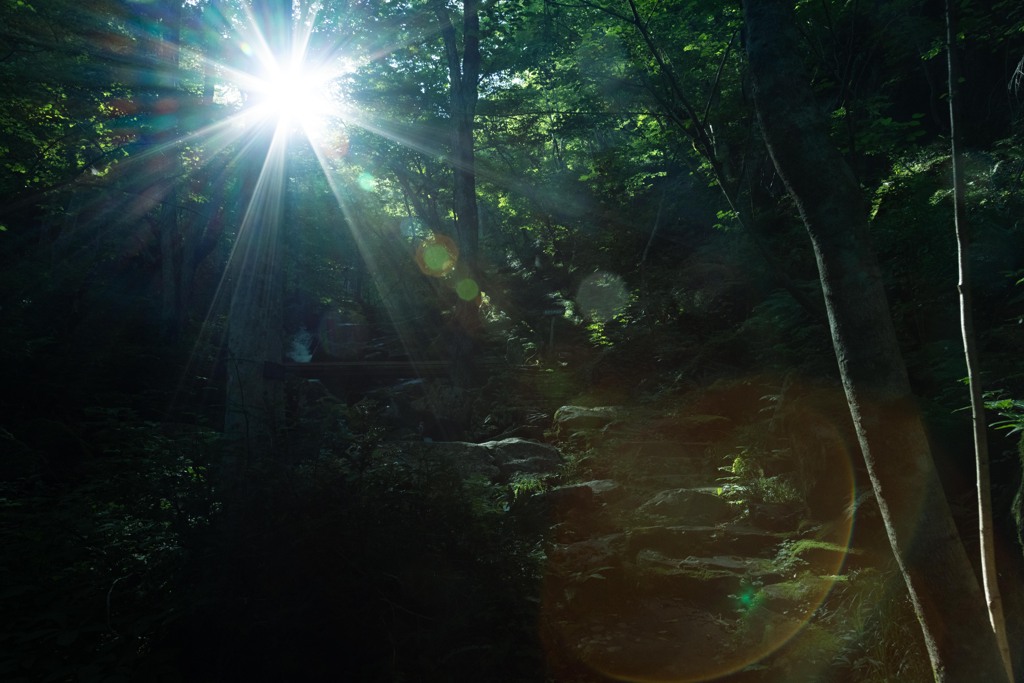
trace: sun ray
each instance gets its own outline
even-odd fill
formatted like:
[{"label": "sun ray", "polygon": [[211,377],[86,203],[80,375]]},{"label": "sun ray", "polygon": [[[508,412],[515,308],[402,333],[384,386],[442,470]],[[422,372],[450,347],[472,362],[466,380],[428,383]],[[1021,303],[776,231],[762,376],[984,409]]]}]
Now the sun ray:
[{"label": "sun ray", "polygon": [[[207,323],[229,310],[238,288],[244,288],[258,261],[281,258],[267,239],[273,240],[277,230],[268,231],[255,245],[251,239],[268,227],[262,224],[282,220],[286,189],[285,160],[297,136],[304,137],[321,168],[367,270],[378,289],[385,266],[367,239],[368,227],[349,201],[336,169],[347,153],[346,128],[356,126],[426,154],[438,155],[443,152],[410,127],[385,122],[375,123],[347,103],[343,95],[344,84],[360,64],[335,37],[319,41],[314,29],[317,18],[316,7],[300,14],[257,15],[250,6],[235,22],[224,21],[217,33],[225,47],[220,59],[208,54],[204,59],[205,68],[218,75],[221,118],[177,141],[194,140],[209,160],[232,148],[239,168],[263,158],[259,178],[247,197],[241,198],[246,204],[234,245],[207,315]],[[382,291],[383,306],[410,358],[415,354],[401,323],[403,317],[402,302]]]}]

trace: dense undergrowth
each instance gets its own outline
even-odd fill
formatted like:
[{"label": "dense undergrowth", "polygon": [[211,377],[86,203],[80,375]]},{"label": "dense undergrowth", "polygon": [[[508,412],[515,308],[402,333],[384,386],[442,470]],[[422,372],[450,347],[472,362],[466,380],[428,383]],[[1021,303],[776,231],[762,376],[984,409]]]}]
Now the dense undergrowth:
[{"label": "dense undergrowth", "polygon": [[160,426],[121,415],[103,415],[98,426],[106,440],[72,480],[47,481],[42,471],[27,473],[4,489],[4,601],[10,615],[0,636],[0,670],[8,681],[172,681],[335,680],[348,675],[366,681],[538,680],[541,657],[535,638],[535,549],[503,514],[504,492],[483,481],[465,481],[444,461],[407,463],[371,429],[293,462],[255,462],[230,486],[218,474],[219,446],[209,432],[194,429],[163,437]]}]

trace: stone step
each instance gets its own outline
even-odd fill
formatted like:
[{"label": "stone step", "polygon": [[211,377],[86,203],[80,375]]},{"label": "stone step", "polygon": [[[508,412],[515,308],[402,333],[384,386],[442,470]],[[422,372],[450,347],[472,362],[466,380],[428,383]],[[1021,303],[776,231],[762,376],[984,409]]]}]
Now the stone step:
[{"label": "stone step", "polygon": [[773,555],[779,543],[788,538],[787,534],[770,532],[745,526],[654,526],[634,528],[627,533],[627,552],[632,558],[642,549],[654,549],[669,555],[679,556],[700,555],[715,552],[725,552],[752,557],[764,557]]},{"label": "stone step", "polygon": [[707,486],[695,488],[679,488],[663,490],[650,497],[637,508],[633,516],[634,520],[652,525],[662,523],[673,525],[685,524],[692,525],[713,525],[733,520],[742,512],[727,500],[715,494]]}]

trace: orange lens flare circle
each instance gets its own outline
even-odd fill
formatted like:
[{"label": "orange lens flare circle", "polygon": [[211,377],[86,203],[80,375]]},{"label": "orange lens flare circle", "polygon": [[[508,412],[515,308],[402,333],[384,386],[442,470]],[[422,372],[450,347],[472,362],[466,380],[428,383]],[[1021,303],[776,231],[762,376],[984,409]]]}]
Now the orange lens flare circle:
[{"label": "orange lens flare circle", "polygon": [[459,250],[454,241],[448,236],[435,234],[422,241],[417,250],[414,258],[420,270],[426,275],[439,278],[447,275],[454,270],[458,260]]},{"label": "orange lens flare circle", "polygon": [[[853,459],[858,454],[841,420],[842,396],[802,387],[799,398],[787,403],[786,425],[802,433],[791,437],[793,449],[813,463],[816,483],[807,503],[828,511],[811,518],[812,530],[780,532],[757,527],[745,518],[722,522],[696,521],[685,517],[641,522],[635,498],[624,496],[622,504],[609,497],[602,514],[602,534],[558,539],[547,555],[541,609],[542,637],[555,668],[584,666],[611,679],[633,683],[701,683],[720,679],[765,662],[784,649],[786,659],[804,662],[811,667],[820,659],[821,638],[811,620],[841,578],[850,550],[854,516],[843,512],[853,507],[856,493]],[[677,474],[707,453],[688,453],[665,442],[609,442],[600,456],[615,460],[622,482],[639,478],[658,459]],[[578,510],[564,510],[566,524],[588,529]],[[710,497],[715,488],[706,486],[683,490]],[[683,416],[678,428],[686,430]]]}]

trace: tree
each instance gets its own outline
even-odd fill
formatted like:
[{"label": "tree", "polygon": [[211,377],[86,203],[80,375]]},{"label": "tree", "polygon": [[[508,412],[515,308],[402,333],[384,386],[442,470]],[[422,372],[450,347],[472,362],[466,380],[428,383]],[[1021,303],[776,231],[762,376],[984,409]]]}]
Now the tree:
[{"label": "tree", "polygon": [[180,137],[184,131],[180,125],[181,108],[185,100],[181,87],[180,53],[181,49],[183,6],[175,2],[154,4],[140,11],[139,26],[139,43],[153,55],[151,68],[138,71],[139,107],[148,114],[140,143],[142,159],[148,179],[147,186],[141,191],[156,209],[161,261],[161,337],[172,342],[178,335],[183,295],[177,266],[180,238],[181,164]]},{"label": "tree", "polygon": [[472,385],[472,365],[475,348],[474,335],[479,324],[476,299],[479,292],[479,219],[477,207],[474,136],[476,108],[481,65],[480,44],[480,0],[463,1],[461,36],[457,30],[444,0],[433,0],[432,5],[443,41],[448,65],[449,89],[449,114],[451,122],[451,141],[450,162],[453,170],[455,229],[459,251],[459,261],[456,273],[456,291],[459,296],[455,308],[455,321],[450,344],[453,367],[453,381],[461,389]]},{"label": "tree", "polygon": [[[612,21],[610,33],[620,36],[629,51],[631,80],[623,79],[639,98],[638,103],[676,130],[677,136],[696,157],[705,175],[719,190],[727,207],[720,213],[741,228],[764,261],[772,278],[817,322],[825,322],[819,301],[807,291],[807,283],[796,282],[780,255],[780,236],[768,230],[777,208],[775,197],[758,187],[759,170],[765,163],[763,151],[751,146],[752,119],[742,85],[742,70],[735,46],[740,33],[738,12],[732,7],[717,8],[715,12],[706,12],[699,3],[686,0],[670,3],[647,3],[642,0],[628,0],[623,10],[618,4],[583,0],[577,6],[599,11],[601,19]],[[683,51],[668,51],[665,45],[684,45]]]},{"label": "tree", "polygon": [[959,280],[958,285],[962,337],[969,389],[976,468],[980,555],[984,593],[991,627],[995,635],[1008,679],[1014,681],[1012,660],[1007,637],[1003,605],[996,567],[996,556],[986,418],[974,329],[972,293],[970,279],[969,237],[964,184],[962,168],[959,116],[959,67],[957,57],[955,9],[952,0],[946,0],[948,82],[954,225],[957,239]]},{"label": "tree", "polygon": [[[283,302],[280,228],[284,218],[286,195],[286,159],[289,130],[274,118],[263,122],[252,131],[252,143],[245,146],[242,199],[248,201],[228,266],[228,277],[231,284],[230,307],[227,313],[227,391],[224,437],[230,443],[243,448],[233,455],[248,458],[272,455],[275,444],[275,437],[282,426],[284,409],[283,386],[271,369],[280,365],[283,355]],[[255,13],[268,40],[271,53],[281,59],[290,54],[292,46],[286,37],[292,26],[292,5],[286,0],[266,0],[255,7]]]},{"label": "tree", "polygon": [[480,0],[467,0],[463,3],[461,32],[457,31],[450,11],[443,0],[432,0],[432,6],[444,44],[449,80],[449,111],[452,137],[450,159],[453,168],[455,225],[460,249],[460,256],[467,264],[471,275],[478,250],[479,222],[476,201],[476,181],[474,140],[475,116],[481,65],[480,42]]},{"label": "tree", "polygon": [[982,594],[945,499],[896,338],[879,267],[868,241],[868,208],[853,173],[830,138],[805,74],[791,3],[786,0],[744,0],[746,46],[758,119],[770,155],[805,224],[817,261],[833,343],[851,416],[892,549],[919,621],[936,681],[1007,680],[986,614]]}]

